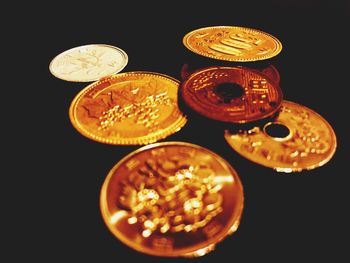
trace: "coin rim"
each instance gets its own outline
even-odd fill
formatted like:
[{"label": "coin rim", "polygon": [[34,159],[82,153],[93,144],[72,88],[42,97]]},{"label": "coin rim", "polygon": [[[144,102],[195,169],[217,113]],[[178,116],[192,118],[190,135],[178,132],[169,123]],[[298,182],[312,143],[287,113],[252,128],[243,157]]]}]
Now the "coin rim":
[{"label": "coin rim", "polygon": [[156,77],[165,79],[171,82],[175,82],[179,90],[179,81],[173,77],[163,74],[155,72],[143,71],[134,71],[130,72],[125,72],[110,76],[102,79],[98,81],[92,83],[79,92],[75,97],[71,103],[69,110],[69,117],[73,126],[78,132],[84,136],[97,142],[102,143],[114,145],[142,145],[152,143],[165,138],[175,133],[181,129],[187,122],[187,118],[181,111],[177,105],[177,107],[179,114],[178,118],[168,127],[165,128],[141,137],[130,138],[110,139],[98,136],[88,131],[81,125],[79,120],[76,116],[76,108],[80,101],[84,96],[87,92],[93,89],[97,86],[115,78],[117,79],[129,75],[151,75],[152,77]]},{"label": "coin rim", "polygon": [[[282,50],[283,46],[280,40],[274,36],[264,31],[252,28],[236,26],[211,26],[209,27],[205,27],[196,29],[189,32],[183,37],[183,43],[186,48],[195,53],[202,56],[207,57],[214,59],[223,61],[240,62],[251,62],[265,60],[272,58],[278,55]],[[188,42],[189,37],[199,31],[202,31],[214,29],[222,29],[220,28],[237,29],[244,30],[252,32],[257,32],[266,36],[270,37],[275,44],[276,44],[276,48],[270,55],[266,55],[262,56],[259,58],[247,58],[243,59],[229,58],[219,58],[216,56],[211,55],[200,51],[191,46]]]},{"label": "coin rim", "polygon": [[[265,167],[271,168],[279,172],[291,173],[292,172],[301,172],[307,170],[311,170],[320,167],[324,165],[331,160],[334,155],[336,151],[337,145],[337,138],[335,133],[332,127],[325,118],[324,118],[319,114],[313,110],[303,105],[287,100],[283,100],[281,106],[282,108],[284,102],[291,104],[297,105],[297,106],[305,108],[309,111],[316,115],[328,128],[330,132],[333,144],[329,154],[325,159],[318,163],[304,167],[273,167],[272,165],[268,165],[264,163],[260,163],[249,156],[247,156],[238,151],[232,146],[235,143],[229,139],[232,134],[226,129],[224,132],[224,137],[229,146],[236,152],[243,157],[255,163]],[[276,122],[281,123],[291,130],[286,124],[282,122],[277,118]],[[284,140],[276,142],[284,143]],[[273,141],[277,141],[271,137]],[[269,137],[267,134],[266,136],[268,139]],[[275,121],[272,122],[275,123]]]},{"label": "coin rim", "polygon": [[[257,70],[245,67],[239,66],[228,67],[228,66],[223,67],[219,66],[208,67],[203,69],[199,69],[188,76],[185,81],[182,82],[180,88],[181,97],[188,107],[197,113],[209,119],[225,123],[231,123],[238,124],[249,123],[263,119],[271,116],[279,110],[283,99],[283,94],[282,90],[277,82],[273,80],[261,72]],[[273,111],[263,114],[259,117],[252,118],[235,121],[225,119],[220,116],[216,118],[211,115],[207,114],[208,111],[203,111],[201,105],[203,104],[198,104],[196,101],[192,100],[192,95],[184,96],[184,90],[189,88],[188,82],[197,75],[207,71],[216,70],[222,70],[220,69],[236,70],[236,69],[245,71],[249,71],[261,76],[269,81],[271,85],[275,87],[277,92],[279,95],[279,102],[276,106]],[[187,90],[186,93],[190,93]]]},{"label": "coin rim", "polygon": [[[109,171],[102,185],[100,192],[100,210],[105,224],[111,233],[123,243],[129,247],[137,251],[150,255],[164,257],[190,257],[195,256],[197,251],[204,249],[211,248],[208,252],[214,249],[214,246],[228,235],[230,235],[237,231],[242,216],[244,205],[244,191],[242,183],[237,172],[229,162],[214,152],[208,149],[198,145],[186,142],[176,141],[170,141],[168,142],[162,142],[146,145],[135,150],[128,154],[116,163]],[[236,199],[235,207],[226,226],[221,230],[221,234],[214,239],[209,239],[206,241],[199,244],[193,245],[188,248],[184,248],[176,250],[161,252],[147,248],[131,241],[127,238],[119,231],[108,223],[109,215],[107,200],[107,190],[111,180],[116,170],[123,164],[133,156],[141,152],[160,147],[164,147],[165,146],[186,146],[207,152],[209,154],[224,168],[231,174],[234,179],[234,182],[239,192]]]},{"label": "coin rim", "polygon": [[[62,80],[64,80],[70,82],[91,82],[96,81],[110,75],[114,75],[120,72],[125,68],[128,63],[128,56],[126,52],[122,49],[118,47],[106,44],[86,44],[88,45],[83,45],[71,48],[60,53],[54,57],[51,61],[49,65],[49,70],[53,76]],[[94,46],[101,47],[101,46],[105,47],[110,48],[120,53],[123,58],[122,62],[121,67],[119,67],[114,71],[110,74],[105,76],[95,78],[80,80],[82,79],[72,78],[73,79],[65,78],[63,77],[58,74],[57,74],[52,70],[54,69],[53,64],[59,57],[63,56],[66,54],[76,50],[82,49],[86,47],[92,47]]]}]

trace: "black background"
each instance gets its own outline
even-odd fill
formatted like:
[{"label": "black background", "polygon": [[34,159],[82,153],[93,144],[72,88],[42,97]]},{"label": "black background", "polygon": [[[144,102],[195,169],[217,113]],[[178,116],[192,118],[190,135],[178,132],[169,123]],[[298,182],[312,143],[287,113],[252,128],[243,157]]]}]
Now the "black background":
[{"label": "black background", "polygon": [[[123,71],[143,70],[163,73],[179,79],[181,66],[184,62],[183,36],[188,32],[201,27],[217,25],[230,25],[250,27],[262,30],[275,36],[283,43],[283,49],[273,62],[281,74],[281,85],[285,99],[305,105],[322,115],[333,127],[337,135],[338,147],[333,159],[323,167],[301,173],[281,174],[253,163],[239,156],[225,142],[221,130],[214,126],[202,126],[192,120],[179,132],[161,141],[185,141],[201,145],[223,156],[239,173],[245,192],[245,206],[240,227],[236,233],[217,245],[216,250],[203,257],[191,260],[201,262],[218,262],[228,258],[238,262],[250,262],[254,260],[273,262],[284,262],[288,260],[314,261],[324,259],[337,262],[346,256],[345,248],[348,244],[348,225],[345,214],[348,209],[347,160],[349,160],[348,127],[348,100],[344,92],[349,88],[348,73],[348,62],[349,4],[347,0],[324,4],[318,1],[269,1],[238,3],[231,1],[188,2],[136,3],[83,3],[74,6],[62,3],[46,4],[45,11],[37,11],[39,20],[30,28],[38,30],[35,36],[25,29],[23,33],[29,45],[37,47],[36,59],[40,66],[28,65],[36,84],[29,87],[35,97],[23,111],[22,121],[28,131],[29,151],[24,158],[31,166],[18,180],[23,197],[16,205],[16,210],[27,218],[15,226],[20,230],[15,239],[15,248],[26,247],[27,254],[38,260],[90,260],[101,262],[129,260],[167,262],[182,262],[190,260],[153,257],[136,252],[120,242],[109,232],[102,219],[99,208],[99,192],[106,175],[118,160],[139,146],[116,146],[97,143],[82,136],[71,125],[68,115],[69,106],[75,95],[88,84],[67,82],[51,76],[48,66],[52,58],[64,50],[84,44],[101,43],[117,46],[126,51],[129,57],[129,63]],[[24,23],[30,23],[33,18],[33,13]]]}]

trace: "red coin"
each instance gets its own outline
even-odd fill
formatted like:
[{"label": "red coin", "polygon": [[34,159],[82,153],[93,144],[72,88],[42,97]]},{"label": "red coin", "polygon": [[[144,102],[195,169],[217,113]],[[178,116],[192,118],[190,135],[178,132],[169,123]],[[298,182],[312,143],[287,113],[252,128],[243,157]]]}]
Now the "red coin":
[{"label": "red coin", "polygon": [[191,74],[181,85],[181,95],[184,102],[193,110],[201,115],[214,120],[233,123],[245,123],[255,121],[269,117],[279,109],[283,98],[282,92],[277,82],[271,79],[264,74],[258,71],[241,67],[209,67]]}]

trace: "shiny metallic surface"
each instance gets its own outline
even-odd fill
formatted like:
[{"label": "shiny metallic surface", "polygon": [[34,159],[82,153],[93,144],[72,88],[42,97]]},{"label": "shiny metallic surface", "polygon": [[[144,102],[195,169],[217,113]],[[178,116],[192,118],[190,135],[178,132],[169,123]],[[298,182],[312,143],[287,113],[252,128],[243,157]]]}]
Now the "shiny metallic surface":
[{"label": "shiny metallic surface", "polygon": [[282,49],[282,43],[275,37],[262,31],[250,28],[233,26],[214,26],[210,27],[200,28],[192,31],[186,34],[183,39],[183,43],[187,49],[199,55],[218,60],[241,62],[249,62],[269,59],[279,54]]},{"label": "shiny metallic surface", "polygon": [[[302,105],[288,101],[283,101],[279,114],[273,122],[266,123],[263,127],[255,127],[249,130],[243,130],[236,132],[225,131],[225,139],[233,149],[243,156],[252,161],[261,165],[272,168],[281,172],[298,172],[313,169],[321,166],[328,162],[334,154],[337,147],[336,136],[330,124],[321,116],[312,110]],[[282,126],[287,132],[282,136],[276,135],[272,136],[268,134],[269,128],[274,126]]]},{"label": "shiny metallic surface", "polygon": [[200,146],[182,142],[165,142],[145,146],[131,153],[118,162],[110,171],[103,184],[100,195],[100,207],[103,218],[110,231],[122,242],[137,251],[156,256],[167,257],[192,257],[201,256],[213,250],[216,244],[237,230],[243,209],[243,187],[235,170],[226,161],[216,154]]},{"label": "shiny metallic surface", "polygon": [[49,66],[50,72],[55,76],[63,80],[74,82],[90,82],[98,80],[101,78],[115,74],[121,71],[128,63],[128,57],[125,51],[117,47],[103,44],[92,44],[90,45],[86,45],[73,48],[65,51],[56,56],[51,62]]},{"label": "shiny metallic surface", "polygon": [[[278,110],[281,104],[283,95],[278,83],[272,80],[264,74],[258,71],[242,67],[208,67],[191,74],[182,84],[180,91],[184,102],[194,111],[210,119],[224,122],[239,123],[246,123],[262,119],[270,116]],[[227,85],[224,90],[217,90],[223,85]],[[236,96],[237,89],[241,89],[241,93]]]},{"label": "shiny metallic surface", "polygon": [[69,114],[71,122],[76,129],[83,135],[98,142],[117,145],[139,145],[151,143],[164,138],[180,130],[186,123],[187,119],[180,111],[177,105],[178,81],[168,76],[158,73],[140,71],[142,72],[131,72],[121,73],[101,80],[93,83],[81,91],[73,100],[70,107]]}]

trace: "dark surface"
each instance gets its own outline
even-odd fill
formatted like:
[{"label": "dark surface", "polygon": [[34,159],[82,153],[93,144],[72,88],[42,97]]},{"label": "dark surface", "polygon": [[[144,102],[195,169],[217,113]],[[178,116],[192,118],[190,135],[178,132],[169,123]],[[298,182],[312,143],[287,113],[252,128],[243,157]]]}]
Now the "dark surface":
[{"label": "dark surface", "polygon": [[[17,205],[24,208],[21,213],[27,215],[28,221],[21,221],[20,226],[30,231],[25,237],[24,246],[35,259],[70,261],[119,262],[126,260],[136,260],[140,262],[184,262],[189,260],[156,258],[136,252],[121,243],[109,232],[102,219],[99,208],[99,192],[106,175],[116,162],[139,146],[114,146],[97,143],[82,136],[74,129],[69,120],[68,109],[73,97],[87,84],[67,82],[53,77],[48,70],[49,63],[54,56],[65,50],[76,46],[93,43],[103,43],[117,46],[125,50],[129,56],[129,62],[124,71],[144,70],[163,73],[179,79],[184,57],[182,38],[186,33],[196,28],[214,25],[234,25],[256,28],[276,36],[283,43],[283,50],[273,62],[279,71],[285,99],[305,105],[322,115],[333,127],[337,135],[338,147],[335,155],[331,161],[321,168],[301,173],[281,174],[253,163],[239,156],[224,141],[222,128],[192,120],[179,132],[162,141],[186,141],[206,147],[224,157],[239,173],[245,192],[245,207],[240,227],[237,232],[219,244],[214,252],[192,261],[203,262],[220,262],[226,258],[236,262],[250,262],[254,260],[270,262],[331,260],[338,263],[346,254],[345,247],[348,243],[348,225],[345,214],[348,209],[348,186],[345,181],[349,174],[345,161],[349,159],[348,103],[343,91],[349,88],[348,77],[348,65],[344,68],[339,64],[346,59],[348,48],[349,5],[343,2],[324,5],[314,1],[263,1],[259,4],[242,4],[217,2],[210,4],[202,4],[197,8],[163,1],[158,12],[149,4],[116,4],[112,6],[101,5],[68,6],[53,4],[40,14],[40,21],[34,27],[47,23],[50,28],[40,33],[42,42],[34,44],[40,51],[40,67],[34,75],[40,78],[36,88],[40,95],[29,110],[50,111],[49,115],[41,115],[37,122],[38,131],[28,124],[29,130],[38,136],[29,141],[34,144],[31,149],[39,150],[41,157],[31,154],[25,156],[35,167],[29,181],[27,173],[23,173],[22,187],[29,189]],[[36,199],[28,204],[25,199],[32,194]],[[39,243],[33,241],[37,237]]]}]

